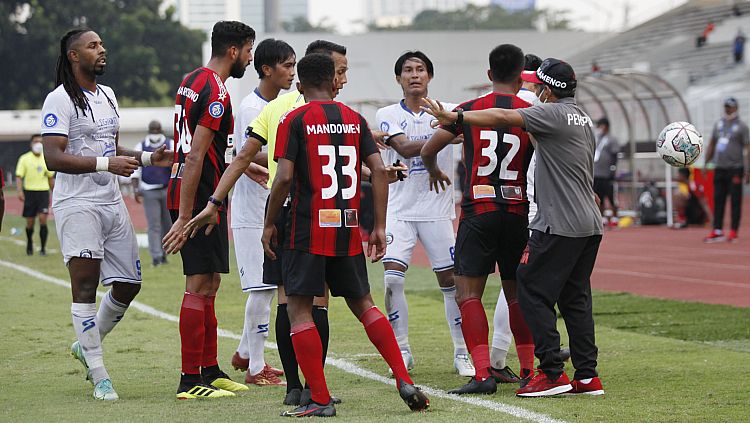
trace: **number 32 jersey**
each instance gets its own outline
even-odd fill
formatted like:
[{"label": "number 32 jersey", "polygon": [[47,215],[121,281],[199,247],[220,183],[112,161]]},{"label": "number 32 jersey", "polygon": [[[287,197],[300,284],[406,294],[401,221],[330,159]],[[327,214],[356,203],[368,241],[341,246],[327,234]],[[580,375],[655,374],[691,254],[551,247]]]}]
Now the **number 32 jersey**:
[{"label": "number 32 jersey", "polygon": [[[441,127],[456,135],[464,134],[463,152],[466,171],[463,182],[462,219],[502,209],[515,214],[524,215],[528,214],[528,201],[526,193],[526,174],[533,152],[528,133],[520,128],[501,127],[491,128],[454,124]],[[529,107],[530,104],[513,95],[494,93],[490,93],[481,97],[462,103],[459,107],[466,111],[495,108],[516,109]]]},{"label": "number 32 jersey", "polygon": [[219,75],[208,68],[201,67],[187,75],[177,90],[175,108],[174,133],[174,162],[168,187],[167,207],[171,210],[179,210],[181,182],[185,161],[192,148],[192,139],[199,124],[213,131],[214,137],[204,157],[201,174],[192,210],[201,209],[207,202],[209,197],[214,191],[226,167],[224,155],[228,146],[228,136],[233,130],[233,120],[230,96]]},{"label": "number 32 jersey", "polygon": [[354,256],[362,253],[362,241],[359,230],[360,188],[359,177],[363,160],[378,151],[365,119],[358,113],[341,103],[333,101],[313,101],[290,112],[281,119],[277,135],[274,160],[282,158],[294,162],[294,175],[291,190],[291,214],[288,220],[286,248],[326,256]]}]

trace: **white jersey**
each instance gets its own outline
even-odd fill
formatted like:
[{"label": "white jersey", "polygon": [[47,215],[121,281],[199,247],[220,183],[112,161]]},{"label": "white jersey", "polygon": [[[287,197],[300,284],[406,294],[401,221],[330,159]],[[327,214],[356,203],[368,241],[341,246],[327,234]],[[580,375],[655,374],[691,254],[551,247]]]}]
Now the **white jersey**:
[{"label": "white jersey", "polygon": [[[67,137],[69,141],[64,153],[76,156],[93,157],[112,157],[116,155],[116,139],[119,129],[119,115],[117,102],[112,88],[99,84],[96,92],[83,90],[90,106],[86,111],[76,107],[61,84],[46,97],[42,110],[42,118],[41,135],[57,135]],[[85,205],[105,205],[116,204],[122,201],[116,175],[108,172],[95,172],[80,174],[69,174],[58,171],[53,197],[53,208],[57,209]]]},{"label": "white jersey", "polygon": [[[247,176],[242,174],[234,187],[231,209],[231,228],[262,228],[264,223],[265,206],[269,191]],[[247,139],[246,128],[259,114],[268,101],[262,98],[257,88],[243,99],[238,112],[235,117],[234,138],[236,151],[240,151]],[[267,147],[263,146],[263,151],[267,151]]]},{"label": "white jersey", "polygon": [[[389,185],[389,196],[387,210],[388,216],[405,221],[425,221],[446,220],[455,219],[454,193],[451,188],[437,194],[429,188],[429,175],[420,156],[406,159],[390,148],[381,152],[385,165],[391,165],[398,160],[408,166],[408,177],[404,180]],[[408,109],[403,101],[377,110],[376,118],[380,129],[390,136],[404,134],[408,140],[413,141],[429,140],[435,131],[430,125],[432,116],[423,112],[416,114]],[[438,153],[437,164],[444,173],[452,177],[454,172],[453,146],[449,145]],[[458,105],[443,102],[445,108],[451,110]]]}]

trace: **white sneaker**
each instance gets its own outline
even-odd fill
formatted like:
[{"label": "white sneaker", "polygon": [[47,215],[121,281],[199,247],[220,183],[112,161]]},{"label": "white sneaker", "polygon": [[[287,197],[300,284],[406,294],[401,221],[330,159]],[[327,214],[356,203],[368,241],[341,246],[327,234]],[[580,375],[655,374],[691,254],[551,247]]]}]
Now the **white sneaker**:
[{"label": "white sneaker", "polygon": [[[404,364],[408,372],[414,368],[414,360],[412,354],[408,351],[406,351],[402,350],[401,353]],[[393,371],[389,367],[389,375],[393,377]]]},{"label": "white sneaker", "polygon": [[114,401],[119,399],[118,395],[113,388],[112,384],[110,379],[103,379],[95,385],[93,394],[94,398],[101,400],[110,401]]},{"label": "white sneaker", "polygon": [[460,376],[467,377],[471,377],[475,376],[476,372],[474,367],[467,354],[456,354],[454,358],[454,367],[457,371]]}]

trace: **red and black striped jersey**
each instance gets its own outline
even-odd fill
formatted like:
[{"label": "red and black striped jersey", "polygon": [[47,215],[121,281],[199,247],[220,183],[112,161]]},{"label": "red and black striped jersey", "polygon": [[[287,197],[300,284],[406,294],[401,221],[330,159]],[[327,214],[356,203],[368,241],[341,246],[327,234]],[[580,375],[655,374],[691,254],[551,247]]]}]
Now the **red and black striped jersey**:
[{"label": "red and black striped jersey", "polygon": [[201,208],[207,203],[209,197],[214,191],[226,167],[224,157],[228,144],[228,135],[233,131],[233,121],[231,103],[229,93],[218,74],[203,66],[187,75],[177,90],[175,106],[174,129],[174,162],[168,187],[167,207],[171,210],[179,210],[181,182],[185,161],[191,150],[193,137],[199,124],[213,131],[214,137],[204,157],[201,175],[192,209]]},{"label": "red and black striped jersey", "polygon": [[341,103],[333,101],[313,101],[290,112],[281,119],[276,139],[275,160],[282,158],[294,162],[294,175],[291,190],[291,214],[288,220],[286,248],[326,256],[354,256],[362,253],[362,241],[359,229],[360,189],[359,177],[362,163],[366,157],[378,151],[365,119],[358,113]]},{"label": "red and black striped jersey", "polygon": [[[533,152],[528,133],[520,128],[503,127],[489,128],[454,124],[441,127],[456,135],[464,134],[463,151],[463,158],[466,170],[463,180],[462,218],[478,215],[503,208],[509,212],[524,215],[528,213],[528,201],[526,193],[526,175]],[[515,109],[528,107],[531,105],[514,95],[490,93],[483,96],[466,102],[458,106],[466,111],[496,108]]]}]

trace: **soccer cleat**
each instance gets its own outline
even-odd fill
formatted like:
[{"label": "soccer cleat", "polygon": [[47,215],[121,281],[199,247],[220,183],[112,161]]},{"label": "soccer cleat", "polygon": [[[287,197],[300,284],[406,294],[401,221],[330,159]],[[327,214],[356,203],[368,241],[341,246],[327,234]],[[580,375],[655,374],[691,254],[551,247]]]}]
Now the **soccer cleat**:
[{"label": "soccer cleat", "polygon": [[714,229],[709,233],[710,234],[703,239],[704,243],[711,243],[722,242],[726,240],[722,230],[718,229]]},{"label": "soccer cleat", "polygon": [[738,242],[738,238],[737,231],[735,230],[730,230],[727,239],[727,241],[731,243],[735,243]]},{"label": "soccer cleat", "polygon": [[47,254],[45,249],[41,249],[40,252],[40,256],[46,256]]},{"label": "soccer cleat", "polygon": [[301,390],[297,388],[293,388],[288,392],[287,392],[283,402],[284,405],[296,406],[300,405],[300,400]]},{"label": "soccer cleat", "polygon": [[493,377],[489,377],[483,381],[479,381],[472,377],[468,383],[458,388],[448,391],[449,394],[463,395],[468,394],[494,394],[497,390],[497,383]]},{"label": "soccer cleat", "polygon": [[572,390],[568,391],[567,394],[581,394],[598,396],[599,395],[604,395],[603,385],[602,387],[601,380],[597,377],[579,380],[573,380],[571,384]]},{"label": "soccer cleat", "polygon": [[208,385],[227,391],[234,392],[250,390],[248,389],[250,388],[243,384],[232,381],[227,374],[219,370],[219,372],[211,375],[203,375],[203,382]]},{"label": "soccer cleat", "polygon": [[114,401],[119,399],[118,395],[115,391],[113,387],[110,379],[103,379],[97,383],[94,387],[93,397],[99,400],[110,401]]},{"label": "soccer cleat", "polygon": [[567,376],[564,372],[555,380],[551,380],[541,369],[537,369],[536,373],[526,385],[516,391],[516,395],[520,397],[541,397],[558,395],[569,391],[573,389]]},{"label": "soccer cleat", "polygon": [[[308,387],[300,391],[300,397],[299,395],[298,405],[302,406],[312,404],[311,391]],[[340,398],[334,396],[330,396],[332,404],[341,404],[342,402]],[[291,404],[286,404],[289,405]]]},{"label": "soccer cleat", "polygon": [[496,383],[518,383],[520,378],[507,366],[502,369],[497,369],[493,367],[490,368],[490,372],[491,376],[495,379]]},{"label": "soccer cleat", "polygon": [[80,362],[84,367],[86,375],[86,380],[93,384],[93,381],[90,376],[89,372],[89,368],[84,356],[82,347],[80,345],[79,341],[76,340],[71,346],[70,352],[72,356]]},{"label": "soccer cleat", "polygon": [[468,354],[456,354],[454,358],[454,367],[460,376],[467,377],[471,377],[475,376],[476,372],[474,367],[469,358]]},{"label": "soccer cleat", "polygon": [[181,383],[177,391],[176,398],[182,400],[189,399],[214,398],[231,397],[236,395],[232,392],[228,391],[211,386],[203,383],[187,384],[183,384]]},{"label": "soccer cleat", "polygon": [[332,417],[336,415],[336,410],[331,400],[328,404],[322,405],[312,402],[307,405],[302,405],[292,410],[282,412],[280,416],[287,417]]},{"label": "soccer cleat", "polygon": [[250,375],[249,372],[246,374],[245,381],[246,384],[252,384],[260,386],[285,386],[288,384],[279,378],[276,374],[271,371],[269,367],[264,367],[258,374],[254,375]]},{"label": "soccer cleat", "polygon": [[531,380],[534,375],[534,373],[530,370],[532,369],[521,369],[521,375],[518,382],[520,388],[524,388]]},{"label": "soccer cleat", "polygon": [[27,243],[26,252],[26,254],[30,256],[33,255],[33,244],[31,243]]},{"label": "soccer cleat", "polygon": [[412,411],[426,411],[429,407],[430,403],[427,397],[419,388],[412,384],[408,384],[402,380],[399,387],[399,394],[400,396]]},{"label": "soccer cleat", "polygon": [[271,372],[277,376],[282,376],[284,375],[284,371],[280,369],[272,367],[272,366],[265,362],[264,369],[268,369]]},{"label": "soccer cleat", "polygon": [[231,358],[231,363],[232,367],[236,370],[242,371],[246,371],[249,367],[249,359],[241,357],[238,352],[235,352]]},{"label": "soccer cleat", "polygon": [[[405,366],[408,372],[414,368],[414,360],[412,355],[410,351],[406,350],[402,350],[401,353],[402,358]],[[389,372],[390,376],[393,376],[393,370],[389,368]]]}]

